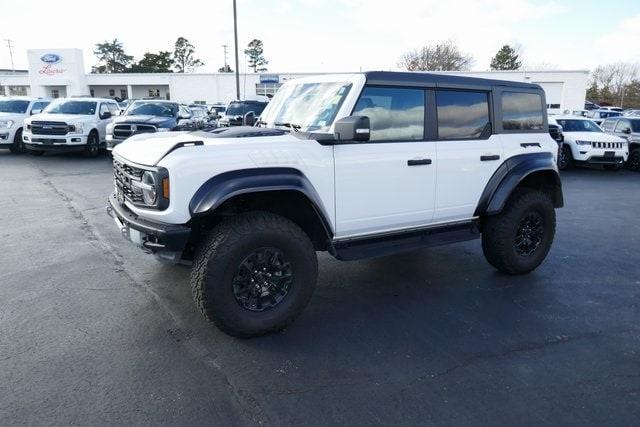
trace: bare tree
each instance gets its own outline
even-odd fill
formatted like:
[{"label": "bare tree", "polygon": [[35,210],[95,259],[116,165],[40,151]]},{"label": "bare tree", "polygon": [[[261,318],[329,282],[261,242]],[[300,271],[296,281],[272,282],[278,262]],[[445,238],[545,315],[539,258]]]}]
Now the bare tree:
[{"label": "bare tree", "polygon": [[398,66],[409,71],[457,71],[468,70],[474,62],[472,56],[461,52],[454,41],[448,40],[449,41],[440,42],[433,45],[426,45],[418,49],[404,53],[400,58]]},{"label": "bare tree", "polygon": [[623,106],[627,87],[634,81],[638,79],[640,75],[640,66],[636,63],[617,62],[612,64],[602,65],[593,70],[591,77],[591,83],[593,87],[597,88],[602,97],[606,98],[609,93],[622,108]]}]

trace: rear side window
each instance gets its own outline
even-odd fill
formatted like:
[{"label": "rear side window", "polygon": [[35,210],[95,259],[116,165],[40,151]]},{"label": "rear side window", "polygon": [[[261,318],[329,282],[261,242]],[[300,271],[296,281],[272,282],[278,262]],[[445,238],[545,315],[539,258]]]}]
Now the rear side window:
[{"label": "rear side window", "polygon": [[399,141],[420,140],[424,139],[425,92],[421,89],[372,87],[365,87],[355,107],[353,115],[369,117],[371,130],[370,141]]},{"label": "rear side window", "polygon": [[543,130],[543,115],[541,97],[539,94],[518,92],[503,92],[501,98],[502,112],[503,116],[502,121],[503,129],[511,131],[528,130]]},{"label": "rear side window", "polygon": [[436,92],[438,131],[438,139],[476,139],[490,135],[491,128],[490,124],[488,94],[487,92],[458,91],[448,90],[441,90]]}]

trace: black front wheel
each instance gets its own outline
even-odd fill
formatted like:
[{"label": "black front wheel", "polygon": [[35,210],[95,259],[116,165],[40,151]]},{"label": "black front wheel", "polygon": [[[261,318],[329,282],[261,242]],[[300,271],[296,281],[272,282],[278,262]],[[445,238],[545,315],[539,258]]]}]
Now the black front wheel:
[{"label": "black front wheel", "polygon": [[571,149],[567,144],[563,144],[559,151],[558,162],[558,169],[563,170],[571,169],[573,166],[573,159]]},{"label": "black front wheel", "polygon": [[556,221],[554,206],[549,195],[541,191],[523,188],[516,191],[509,200],[500,214],[488,217],[484,221],[482,233],[482,246],[484,254],[488,262],[500,271],[510,274],[521,274],[530,272],[539,266],[547,256],[554,238]]},{"label": "black front wheel", "polygon": [[632,150],[630,154],[626,165],[629,170],[636,171],[640,171],[640,148],[635,148],[637,149]]},{"label": "black front wheel", "polygon": [[191,282],[193,297],[203,315],[225,333],[238,337],[247,337],[267,334],[283,329],[294,321],[308,303],[315,289],[317,273],[317,261],[314,247],[306,234],[294,223],[283,217],[267,212],[251,212],[238,215],[222,222],[213,229],[197,250],[192,269]]},{"label": "black front wheel", "polygon": [[10,148],[11,153],[17,154],[25,152],[24,151],[24,144],[22,140],[22,129],[18,129],[15,134],[13,143],[12,144]]},{"label": "black front wheel", "polygon": [[98,136],[96,132],[91,132],[87,139],[87,144],[85,148],[85,155],[88,157],[96,157],[99,153],[99,140]]}]

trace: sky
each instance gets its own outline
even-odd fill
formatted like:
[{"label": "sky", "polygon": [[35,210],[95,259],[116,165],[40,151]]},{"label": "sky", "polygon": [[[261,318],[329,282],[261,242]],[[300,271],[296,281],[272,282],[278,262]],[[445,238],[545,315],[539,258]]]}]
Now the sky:
[{"label": "sky", "polygon": [[[493,54],[504,44],[518,45],[528,69],[592,69],[598,65],[617,61],[640,62],[640,0],[617,0],[613,6],[599,0],[394,0],[238,0],[238,25],[241,64],[240,71],[247,70],[243,49],[252,38],[263,40],[269,72],[319,72],[373,70],[398,70],[398,58],[407,51],[440,41],[453,40],[461,50],[474,58],[472,70],[487,70]],[[223,44],[230,46],[228,60],[233,68],[233,23],[232,0],[192,0],[187,2],[135,0],[84,1],[50,0],[0,0],[4,19],[0,28],[0,68],[11,68],[6,39],[12,39],[15,67],[19,69],[27,66],[26,50],[30,48],[83,48],[87,71],[97,62],[92,51],[96,43],[117,38],[123,43],[126,51],[139,60],[145,52],[170,51],[179,35],[188,38],[196,47],[196,55],[206,63],[197,72],[216,72],[224,63]]]}]

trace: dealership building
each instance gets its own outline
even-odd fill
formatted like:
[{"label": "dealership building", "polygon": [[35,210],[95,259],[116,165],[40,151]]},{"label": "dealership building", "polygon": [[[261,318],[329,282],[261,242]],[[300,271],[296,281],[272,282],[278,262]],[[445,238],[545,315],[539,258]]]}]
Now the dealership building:
[{"label": "dealership building", "polygon": [[[137,73],[99,74],[86,73],[82,51],[78,49],[33,49],[27,51],[28,69],[14,72],[0,69],[0,93],[6,96],[23,95],[51,98],[88,95],[98,97],[133,99],[152,97],[174,100],[185,103],[228,103],[236,98],[235,77],[233,73]],[[551,110],[560,111],[584,108],[588,74],[587,70],[563,71],[487,71],[455,72],[447,73],[469,76],[535,83],[542,86],[545,91],[548,105]],[[300,77],[328,73],[277,73],[261,74],[249,73],[240,75],[240,91],[242,99],[251,99],[257,96],[271,96],[284,81]]]}]

